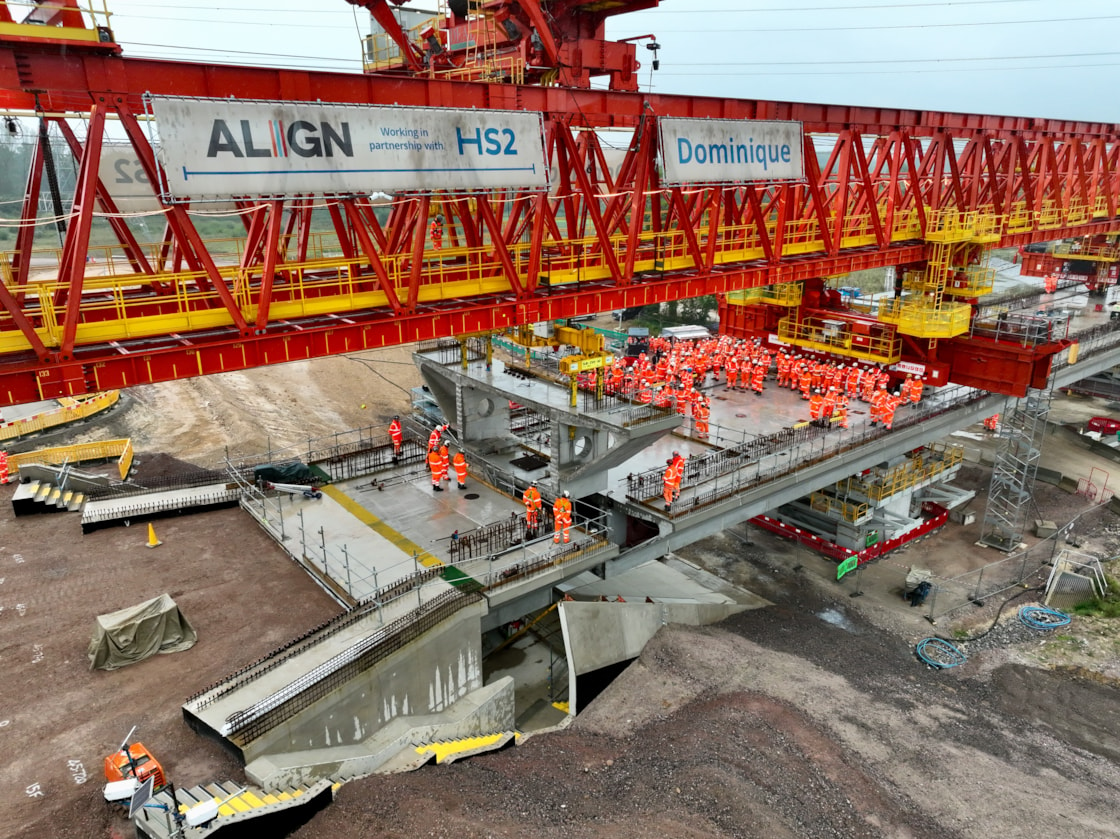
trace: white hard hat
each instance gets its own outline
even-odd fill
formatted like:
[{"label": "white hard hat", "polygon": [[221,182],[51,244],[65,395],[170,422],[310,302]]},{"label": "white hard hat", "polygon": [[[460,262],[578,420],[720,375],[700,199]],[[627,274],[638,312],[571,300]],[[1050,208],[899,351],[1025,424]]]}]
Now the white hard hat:
[{"label": "white hard hat", "polygon": [[568,491],[564,491],[563,493],[563,497],[566,498],[570,498],[570,494]]}]

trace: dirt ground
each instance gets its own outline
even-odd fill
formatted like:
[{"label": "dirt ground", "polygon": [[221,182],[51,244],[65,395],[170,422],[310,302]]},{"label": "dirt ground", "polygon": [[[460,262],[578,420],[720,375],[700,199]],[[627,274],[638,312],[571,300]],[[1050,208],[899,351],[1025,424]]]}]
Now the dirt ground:
[{"label": "dirt ground", "polygon": [[[914,642],[935,632],[979,634],[995,617],[995,601],[933,626],[899,597],[906,567],[919,562],[949,571],[969,564],[978,530],[953,526],[864,570],[855,599],[851,579],[834,582],[835,565],[794,544],[753,528],[737,527],[680,552],[681,556],[760,594],[776,604],[703,629],[666,626],[637,660],[562,732],[539,735],[512,749],[407,774],[353,781],[341,788],[337,802],[293,835],[299,839],[335,837],[682,837],[919,837],[1120,836],[1120,729],[1117,630],[1078,619],[1070,630],[1042,636],[1021,628],[1009,609],[996,629],[968,649],[969,662],[953,670],[931,670],[915,659]],[[0,699],[0,738],[5,744],[0,789],[0,836],[125,836],[129,827],[100,801],[101,761],[133,724],[179,784],[240,777],[240,768],[219,746],[192,733],[181,720],[180,705],[189,695],[331,616],[337,609],[239,509],[171,519],[156,525],[164,545],[149,551],[137,527],[81,535],[76,519],[62,515],[16,518],[0,503],[0,656],[6,672]],[[245,454],[356,426],[381,423],[407,408],[406,391],[418,381],[406,349],[337,359],[136,389],[123,409],[76,432],[82,440],[132,435],[142,469],[169,469],[169,457],[212,466],[230,449]],[[195,648],[110,673],[88,672],[84,653],[95,615],[165,592],[171,593],[200,633]],[[1120,546],[1120,519],[1101,510],[1078,529],[1083,549],[1113,556]],[[1085,500],[1040,484],[1038,512],[1061,523],[1085,508]],[[986,470],[970,466],[960,481],[986,488]]]}]

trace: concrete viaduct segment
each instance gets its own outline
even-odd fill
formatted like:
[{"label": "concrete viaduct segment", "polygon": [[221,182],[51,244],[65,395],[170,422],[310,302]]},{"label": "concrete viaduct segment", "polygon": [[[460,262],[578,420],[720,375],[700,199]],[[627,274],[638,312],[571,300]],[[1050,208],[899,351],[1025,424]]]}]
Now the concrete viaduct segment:
[{"label": "concrete viaduct segment", "polygon": [[[929,400],[889,432],[868,428],[798,438],[785,453],[771,449],[736,468],[699,476],[670,514],[643,496],[633,463],[659,462],[664,448],[683,444],[673,432],[681,418],[651,407],[578,396],[573,408],[569,389],[541,378],[512,376],[499,363],[456,365],[421,352],[416,359],[429,388],[472,458],[472,474],[502,475],[506,507],[496,515],[510,516],[509,494],[534,478],[556,491],[573,486],[572,496],[600,511],[576,524],[575,549],[553,550],[548,538],[458,563],[436,550],[422,568],[403,548],[441,518],[430,490],[407,495],[410,483],[428,484],[425,474],[405,476],[394,493],[377,493],[385,520],[411,531],[393,536],[382,521],[376,554],[400,550],[393,567],[416,567],[356,602],[335,620],[191,698],[182,709],[191,726],[224,739],[245,760],[248,777],[265,787],[409,768],[429,759],[416,754],[417,744],[498,735],[487,743],[504,743],[516,736],[515,687],[507,677],[485,682],[482,665],[484,633],[556,603],[557,591],[591,570],[600,581],[619,577],[672,551],[945,436],[1004,408],[1005,397],[964,389]],[[662,603],[561,603],[558,612],[571,687],[570,709],[576,709],[575,678],[588,670],[633,656],[663,621],[714,621],[743,606],[725,603],[667,608]],[[1054,383],[1059,388],[1120,363],[1120,343],[1112,333],[1084,348],[1076,364],[1055,364]],[[512,403],[543,417],[544,439],[533,468],[510,466],[530,447],[510,432]],[[261,520],[298,562],[302,559],[290,533]],[[624,544],[631,519],[643,521],[649,534],[635,545]],[[442,493],[440,503],[468,511],[464,497]],[[291,503],[309,515],[317,502],[298,498]],[[581,437],[590,441],[576,448],[570,444]]]}]

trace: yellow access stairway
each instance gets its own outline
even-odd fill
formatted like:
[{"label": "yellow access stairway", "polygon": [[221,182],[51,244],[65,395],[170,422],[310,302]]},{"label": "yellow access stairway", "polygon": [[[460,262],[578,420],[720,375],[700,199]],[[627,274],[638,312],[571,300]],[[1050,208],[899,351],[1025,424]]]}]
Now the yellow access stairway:
[{"label": "yellow access stairway", "polygon": [[181,821],[186,835],[194,839],[236,839],[283,834],[281,826],[301,823],[333,801],[334,793],[340,784],[324,779],[310,786],[301,786],[283,790],[265,791],[251,788],[230,781],[209,783],[175,790],[173,799],[170,786],[156,794],[134,818],[137,835],[149,839],[170,839],[177,834],[177,821]]}]

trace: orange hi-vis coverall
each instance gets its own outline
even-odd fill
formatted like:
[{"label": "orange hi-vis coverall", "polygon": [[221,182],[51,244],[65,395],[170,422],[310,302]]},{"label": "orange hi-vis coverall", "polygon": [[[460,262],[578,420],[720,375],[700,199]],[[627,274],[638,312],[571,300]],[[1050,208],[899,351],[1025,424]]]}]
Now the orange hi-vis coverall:
[{"label": "orange hi-vis coverall", "polygon": [[663,495],[666,511],[670,508],[674,497],[676,482],[676,465],[675,461],[670,460],[667,465],[663,475]]},{"label": "orange hi-vis coverall", "polygon": [[921,378],[915,377],[912,382],[910,390],[910,402],[915,405],[919,403],[923,395],[924,383]]},{"label": "orange hi-vis coverall", "polygon": [[394,419],[389,426],[389,432],[394,448],[394,457],[399,456],[403,441],[403,430],[399,420]]},{"label": "orange hi-vis coverall", "polygon": [[427,458],[432,478],[433,489],[442,491],[441,482],[443,470],[443,462],[440,453],[433,448],[428,454]]},{"label": "orange hi-vis coverall", "polygon": [[441,459],[442,471],[442,480],[446,481],[450,480],[449,470],[450,464],[450,457],[448,447],[445,445],[441,445],[438,450]]},{"label": "orange hi-vis coverall", "polygon": [[539,512],[542,506],[542,501],[541,496],[538,490],[535,486],[530,486],[523,492],[523,499],[526,509],[526,523],[529,528],[535,530],[539,525]]},{"label": "orange hi-vis coverall", "polygon": [[570,539],[570,528],[572,521],[572,504],[570,499],[561,495],[554,500],[553,511],[555,528],[554,543],[560,543],[562,537],[564,543],[568,543]]},{"label": "orange hi-vis coverall", "polygon": [[442,435],[442,426],[437,425],[435,429],[431,433],[429,437],[428,446],[429,451],[436,449],[439,446]]},{"label": "orange hi-vis coverall", "polygon": [[465,489],[468,471],[468,468],[465,456],[462,451],[457,451],[452,460],[452,464],[454,468],[459,489]]},{"label": "orange hi-vis coverall", "polygon": [[818,422],[822,417],[824,401],[823,396],[818,392],[814,392],[810,398],[810,418],[812,422]]}]

